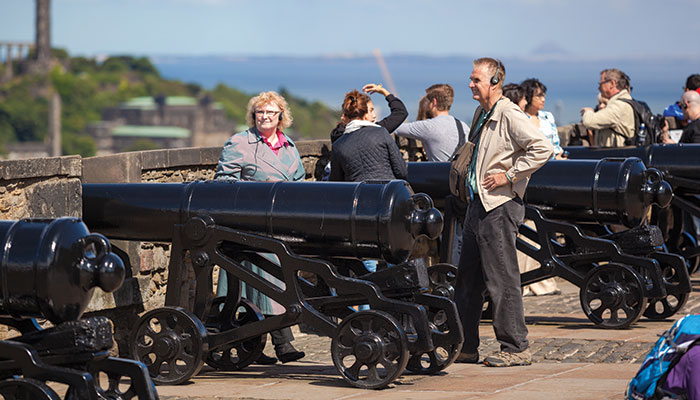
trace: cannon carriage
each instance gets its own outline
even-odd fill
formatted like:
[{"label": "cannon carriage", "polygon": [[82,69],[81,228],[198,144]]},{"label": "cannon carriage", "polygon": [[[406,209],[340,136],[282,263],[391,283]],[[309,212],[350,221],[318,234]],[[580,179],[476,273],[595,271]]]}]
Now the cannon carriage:
[{"label": "cannon carriage", "polygon": [[672,187],[674,195],[670,208],[664,209],[655,208],[650,222],[659,226],[665,239],[665,246],[668,251],[681,255],[686,259],[689,272],[694,274],[700,266],[700,247],[698,243],[697,227],[691,217],[700,218],[700,145],[694,144],[653,144],[642,147],[604,148],[571,146],[566,148],[570,159],[591,159],[595,160],[607,157],[637,157],[649,168],[654,168],[660,171],[664,178]]},{"label": "cannon carriage", "polygon": [[[526,217],[534,222],[535,229],[522,224],[517,242],[518,249],[539,262],[540,268],[521,274],[522,286],[557,275],[579,287],[582,308],[587,317],[598,326],[609,328],[624,328],[635,322],[643,315],[655,320],[666,318],[678,311],[687,301],[690,291],[690,280],[682,257],[658,251],[662,242],[659,228],[642,224],[651,204],[667,207],[672,197],[670,186],[661,179],[660,172],[645,168],[639,159],[607,159],[598,161],[550,161],[532,176],[525,195]],[[435,198],[448,186],[449,163],[410,163],[408,181]],[[428,268],[434,293],[452,294],[456,268],[445,263]],[[586,235],[577,223],[596,224],[621,224],[633,228],[603,237]],[[429,170],[431,181],[423,180]],[[441,245],[452,240],[443,238]],[[449,235],[451,231],[444,231],[443,235]]]},{"label": "cannon carriage", "polygon": [[[114,239],[172,242],[165,306],[146,312],[132,330],[130,353],[135,359],[145,361],[156,384],[179,384],[196,374],[205,362],[218,370],[240,370],[255,361],[263,350],[266,332],[302,323],[331,338],[332,360],[343,378],[357,388],[384,388],[407,369],[421,373],[434,373],[450,365],[459,353],[463,339],[455,304],[444,297],[422,293],[427,284],[425,270],[407,261],[417,236],[435,237],[442,228],[442,218],[427,195],[413,193],[404,181],[349,183],[297,182],[209,182],[178,184],[83,184],[83,215],[88,227]],[[254,304],[241,297],[239,282],[244,282],[284,307],[282,314],[264,318]],[[356,267],[363,258],[384,259],[395,266],[366,275]],[[213,266],[228,276],[227,297],[213,298]],[[350,307],[368,303],[371,310],[356,312]],[[252,272],[251,264],[266,272],[265,276]],[[189,296],[189,285],[194,287],[194,299]],[[353,269],[358,277],[350,276]]]},{"label": "cannon carriage", "polygon": [[[115,291],[124,281],[125,270],[121,259],[111,252],[110,244],[104,236],[90,233],[82,222],[74,218],[61,218],[53,220],[0,221],[0,281],[0,323],[18,331],[20,335],[0,341],[0,397],[7,399],[59,399],[58,393],[47,383],[52,383],[66,386],[65,399],[134,399],[151,400],[159,397],[143,363],[110,357],[110,350],[113,345],[111,321],[104,317],[81,318],[96,286],[107,292]],[[34,318],[44,318],[52,323],[53,327],[42,329]],[[106,381],[100,381],[100,375],[106,375]]]}]

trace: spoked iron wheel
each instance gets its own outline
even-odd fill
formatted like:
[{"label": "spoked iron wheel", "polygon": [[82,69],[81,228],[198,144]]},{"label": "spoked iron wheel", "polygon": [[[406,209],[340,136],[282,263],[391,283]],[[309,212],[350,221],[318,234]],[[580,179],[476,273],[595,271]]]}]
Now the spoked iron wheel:
[{"label": "spoked iron wheel", "polygon": [[[207,355],[205,362],[210,366],[218,370],[231,371],[238,371],[250,365],[258,359],[262,353],[266,343],[267,338],[267,334],[234,343],[229,343],[224,346],[211,351]],[[246,299],[241,299],[231,321],[218,321],[218,331],[221,332],[236,328],[248,323],[260,321],[264,318],[260,310],[253,303]]]},{"label": "spoked iron wheel", "polygon": [[[440,345],[436,345],[435,349],[429,352],[423,353],[418,353],[411,355],[406,368],[410,371],[417,374],[435,374],[443,370],[453,363],[459,355],[463,343],[454,343],[444,346]],[[431,323],[431,329],[440,330],[440,328]],[[429,319],[432,319],[429,314]]]},{"label": "spoked iron wheel", "polygon": [[589,319],[600,327],[614,329],[625,328],[636,322],[641,316],[647,305],[647,300],[643,294],[643,281],[639,274],[627,265],[611,263],[595,267],[589,271],[585,278],[583,286],[580,291],[580,301],[584,312]]},{"label": "spoked iron wheel", "polygon": [[[697,246],[697,241],[693,234],[686,231],[683,231],[681,238],[681,242],[678,247],[682,254],[687,249],[693,248]],[[693,257],[686,257],[686,262],[688,269],[688,273],[691,275],[697,271],[700,264],[700,256],[695,256]]]},{"label": "spoked iron wheel", "polygon": [[430,294],[449,298],[449,299],[454,300],[457,271],[457,267],[451,264],[435,264],[435,265],[428,267],[428,273],[430,285]]},{"label": "spoked iron wheel", "polygon": [[203,365],[203,355],[208,351],[207,334],[205,327],[197,317],[181,308],[165,307],[149,311],[140,318],[132,333],[130,345],[130,350],[132,358],[145,364],[148,369],[152,379],[157,384],[180,384],[197,374]]},{"label": "spoked iron wheel", "polygon": [[678,286],[680,279],[678,275],[679,273],[674,266],[667,264],[662,264],[663,280],[667,290],[667,296],[663,298],[652,298],[648,300],[649,304],[643,314],[647,318],[653,320],[662,320],[670,317],[678,312],[687,302],[691,293],[682,293],[678,290],[673,290],[674,286]]},{"label": "spoked iron wheel", "polygon": [[334,364],[345,380],[353,386],[366,389],[379,389],[384,388],[396,379],[405,369],[409,358],[408,343],[406,334],[397,321],[388,313],[376,310],[368,310],[355,313],[344,319],[338,328],[336,336],[332,339],[331,352]]},{"label": "spoked iron wheel", "polygon": [[60,398],[55,391],[42,382],[37,380],[22,378],[14,378],[0,381],[0,398],[7,400],[60,400]]}]

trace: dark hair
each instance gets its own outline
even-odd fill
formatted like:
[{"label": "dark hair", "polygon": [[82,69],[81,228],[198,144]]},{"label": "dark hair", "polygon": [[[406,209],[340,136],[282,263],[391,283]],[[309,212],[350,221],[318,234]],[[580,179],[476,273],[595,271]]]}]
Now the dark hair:
[{"label": "dark hair", "polygon": [[601,73],[606,80],[614,81],[618,90],[623,90],[627,89],[631,91],[630,84],[630,79],[628,75],[618,69],[604,69]]},{"label": "dark hair", "polygon": [[509,99],[516,104],[524,97],[524,91],[520,85],[514,83],[510,83],[503,86],[503,95]]},{"label": "dark hair", "polygon": [[454,98],[454,89],[448,84],[434,84],[425,90],[427,99],[431,102],[436,99],[436,106],[439,111],[449,111],[453,102]]},{"label": "dark hair", "polygon": [[432,113],[431,107],[432,101],[428,97],[428,95],[424,95],[420,100],[416,120],[421,120],[430,119],[435,117]]},{"label": "dark hair", "polygon": [[542,93],[546,93],[548,88],[538,80],[534,78],[530,78],[523,81],[520,85],[522,87],[528,106],[532,103],[532,99],[537,89],[541,89]]},{"label": "dark hair", "polygon": [[685,87],[689,90],[697,90],[700,86],[700,74],[692,74],[687,78]]},{"label": "dark hair", "polygon": [[368,112],[368,103],[371,101],[369,96],[356,90],[346,93],[346,94],[342,104],[342,115],[341,117],[346,124],[352,120],[363,119]]}]

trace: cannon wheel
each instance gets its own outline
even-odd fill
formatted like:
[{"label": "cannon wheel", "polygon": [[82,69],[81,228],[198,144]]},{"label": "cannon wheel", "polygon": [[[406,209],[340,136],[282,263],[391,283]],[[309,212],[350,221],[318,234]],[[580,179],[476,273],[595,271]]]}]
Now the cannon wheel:
[{"label": "cannon wheel", "polygon": [[[687,302],[690,296],[690,293],[682,293],[678,294],[669,292],[667,296],[663,298],[655,298],[649,299],[649,304],[643,315],[647,318],[653,320],[662,320],[670,317],[679,311]],[[663,281],[668,286],[678,285],[679,280],[676,269],[672,265],[666,264],[662,264]]]},{"label": "cannon wheel", "polygon": [[5,400],[60,400],[60,398],[55,391],[42,382],[37,380],[24,378],[14,378],[0,381],[0,397]]},{"label": "cannon wheel", "polygon": [[344,380],[356,387],[366,389],[382,389],[398,378],[405,369],[409,359],[408,340],[405,332],[394,318],[386,312],[375,310],[369,310],[354,313],[342,321],[331,343],[331,353],[334,364]]},{"label": "cannon wheel", "polygon": [[428,267],[428,272],[430,287],[430,294],[449,298],[449,299],[454,300],[457,272],[457,267],[451,264],[443,263],[437,264]]},{"label": "cannon wheel", "polygon": [[[441,346],[437,346],[434,350],[429,352],[412,354],[407,364],[407,369],[412,372],[418,374],[425,374],[430,375],[435,374],[443,370],[454,362],[458,356],[462,346],[461,343],[450,344],[448,347]],[[439,312],[435,313],[429,313],[429,320],[442,322],[442,326],[437,325],[432,321],[430,324],[431,329],[443,331],[446,329],[446,321],[442,321],[444,318],[444,312]]]},{"label": "cannon wheel", "polygon": [[[210,351],[207,355],[205,362],[210,366],[218,370],[231,371],[238,371],[250,365],[258,359],[262,353],[267,340],[267,333],[247,340],[227,344],[220,348]],[[239,327],[245,324],[262,320],[264,317],[259,309],[253,303],[246,299],[241,299],[233,316],[233,321],[218,321],[218,330],[221,332]],[[215,299],[213,308],[219,303]]]},{"label": "cannon wheel", "polygon": [[130,350],[132,358],[145,364],[148,369],[152,379],[157,384],[180,384],[197,374],[203,365],[203,355],[208,349],[206,329],[199,319],[188,311],[178,307],[165,307],[149,311],[141,317],[131,335]]},{"label": "cannon wheel", "polygon": [[453,344],[447,347],[439,346],[432,351],[418,354],[413,354],[410,358],[407,364],[407,369],[416,374],[425,374],[430,375],[435,374],[443,370],[453,363],[458,356],[461,349],[461,343]]},{"label": "cannon wheel", "polygon": [[[687,231],[683,231],[681,238],[681,242],[678,247],[681,252],[689,248],[697,247],[697,242],[693,234]],[[690,275],[691,275],[697,271],[700,264],[700,256],[686,258],[686,263],[688,267],[688,271]]]},{"label": "cannon wheel", "polygon": [[641,316],[647,305],[647,300],[643,295],[643,282],[641,276],[629,266],[615,263],[610,263],[592,268],[587,274],[584,280],[584,284],[580,291],[580,301],[584,312],[589,319],[600,327],[614,329],[625,328],[636,322]]}]

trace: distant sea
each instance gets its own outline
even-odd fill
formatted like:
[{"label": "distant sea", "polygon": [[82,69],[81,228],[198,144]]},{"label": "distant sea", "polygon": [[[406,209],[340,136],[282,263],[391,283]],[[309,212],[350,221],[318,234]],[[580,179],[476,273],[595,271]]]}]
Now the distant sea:
[{"label": "distant sea", "polygon": [[[367,83],[384,83],[378,62],[373,56],[327,56],[305,57],[269,56],[240,57],[228,56],[155,56],[153,60],[165,78],[197,83],[209,89],[221,83],[249,93],[285,88],[293,94],[311,101],[317,100],[339,110],[344,93]],[[600,71],[605,68],[619,68],[631,77],[634,98],[646,101],[655,113],[661,113],[665,107],[679,99],[687,76],[693,73],[700,73],[700,57],[694,55],[686,57],[649,57],[606,59],[593,59],[564,55],[503,58],[507,73],[506,82],[519,82],[529,77],[539,78],[548,88],[545,110],[553,112],[559,126],[580,121],[579,111],[582,107],[595,106]],[[472,60],[476,57],[466,56],[435,57],[416,55],[391,55],[384,58],[399,97],[403,100],[410,112],[409,120],[415,119],[418,102],[427,87],[435,83],[449,83],[454,87],[456,94],[451,113],[466,121],[470,121],[476,105],[467,86]],[[386,103],[375,95],[374,102],[381,117],[389,112]]]}]

